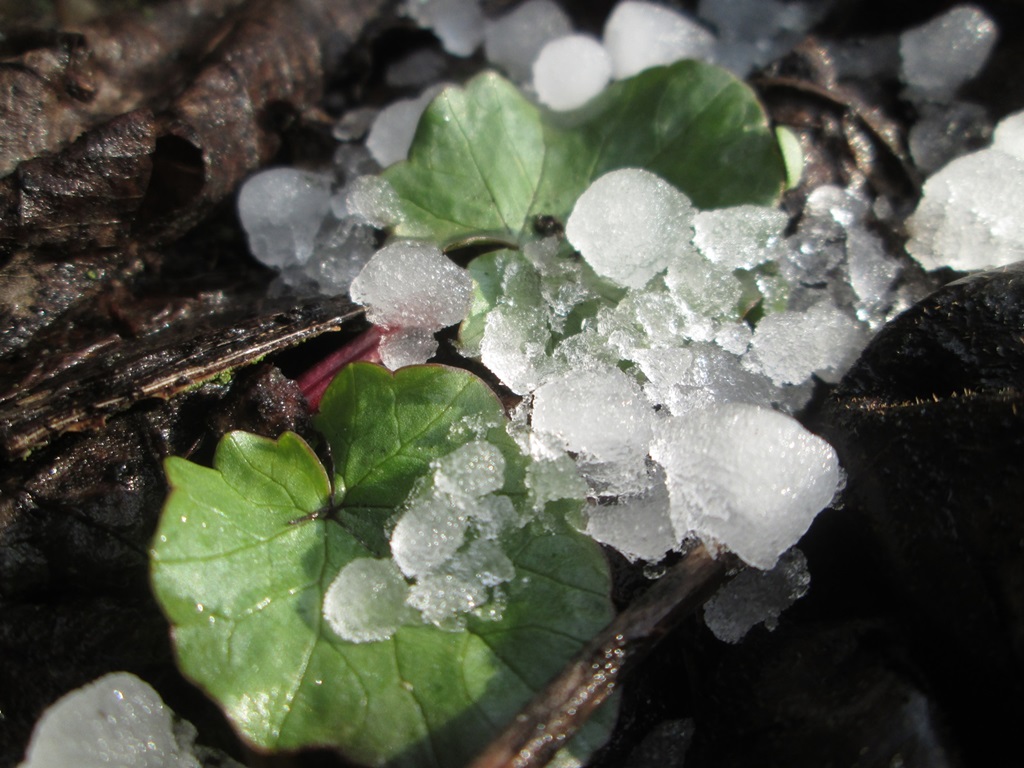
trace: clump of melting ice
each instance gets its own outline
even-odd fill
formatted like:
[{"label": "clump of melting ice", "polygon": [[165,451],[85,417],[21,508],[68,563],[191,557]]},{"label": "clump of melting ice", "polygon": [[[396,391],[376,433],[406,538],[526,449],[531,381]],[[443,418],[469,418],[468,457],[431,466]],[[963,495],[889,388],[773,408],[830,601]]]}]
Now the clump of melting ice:
[{"label": "clump of melting ice", "polygon": [[392,368],[425,361],[436,352],[436,343],[433,339],[433,332],[461,321],[467,315],[472,299],[473,284],[466,271],[453,263],[435,245],[413,241],[396,241],[384,247],[374,255],[351,284],[350,292],[353,300],[366,306],[368,320],[391,331],[382,344],[381,355],[386,365]]},{"label": "clump of melting ice", "polygon": [[[62,697],[45,711],[35,726],[25,757],[19,768],[55,768],[59,766],[77,766],[81,768],[198,768],[201,764],[194,751],[195,727],[184,721],[175,722],[171,713],[154,689],[134,675],[126,672],[115,672],[107,675]],[[227,759],[227,764],[237,766],[234,761]]]},{"label": "clump of melting ice", "polygon": [[247,237],[251,253],[264,264],[278,269],[306,264],[313,253],[317,234],[328,213],[330,206],[330,182],[324,175],[288,168],[275,168],[255,174],[242,185],[238,198],[238,214]]},{"label": "clump of melting ice", "polygon": [[[464,355],[476,356],[512,391],[525,397],[510,431],[530,458],[526,480],[535,511],[560,498],[590,497],[586,532],[633,559],[656,560],[694,536],[731,549],[749,564],[770,572],[749,571],[707,611],[708,622],[726,640],[780,611],[806,586],[799,553],[784,555],[838,488],[840,473],[834,451],[788,415],[806,405],[816,381],[840,378],[876,329],[919,296],[900,283],[901,269],[873,225],[893,214],[853,189],[825,186],[812,190],[796,222],[777,208],[748,205],[698,212],[684,194],[648,171],[627,167],[599,177],[579,198],[561,235],[489,256],[497,298],[493,307],[473,305],[475,331],[459,340]],[[531,0],[494,19],[482,19],[476,0],[407,0],[407,12],[439,35],[448,51],[463,56],[484,41],[486,56],[551,110],[576,110],[600,92],[609,81],[690,56],[709,59],[744,74],[790,50],[830,5],[796,0],[704,0],[696,17],[650,2],[620,2],[605,25],[602,41],[574,33],[567,17],[552,0]],[[996,38],[993,23],[972,6],[961,6],[903,37],[863,43],[879,56],[847,77],[894,75],[897,62],[919,117],[909,139],[920,169],[937,171],[909,225],[911,253],[926,267],[969,269],[1023,258],[1024,235],[1017,212],[1024,204],[1024,117],[1014,115],[999,125],[991,149],[954,159],[988,137],[988,116],[974,104],[948,101],[958,87],[978,74]],[[457,628],[468,613],[500,614],[501,587],[515,572],[498,544],[500,533],[525,524],[500,488],[504,464],[483,442],[473,443],[439,462],[407,501],[391,537],[392,561],[367,561],[347,576],[366,594],[391,595],[347,632],[370,640],[409,619]],[[472,280],[431,245],[398,242],[381,249],[352,284],[352,296],[367,304],[371,320],[387,327],[381,355],[391,367],[425,360],[436,349],[435,330],[460,321],[471,308]],[[301,272],[342,288],[351,272],[330,282],[331,259],[319,257],[326,232],[334,232],[340,266],[365,262],[373,229],[395,223],[394,191],[365,175],[405,158],[428,96],[380,111],[362,154],[351,145],[338,169],[345,182],[331,200],[333,224],[314,227],[313,255]],[[414,62],[394,71],[403,83],[420,84]],[[301,264],[294,246],[281,263]]]},{"label": "clump of melting ice", "polygon": [[1024,258],[1024,219],[1020,214],[1024,201],[1024,113],[1015,113],[997,124],[992,147],[955,159],[926,181],[921,202],[906,223],[910,238],[906,248],[927,270],[945,267],[965,271],[1009,264]]},{"label": "clump of melting ice", "polygon": [[716,637],[728,643],[738,643],[755,625],[762,624],[770,631],[776,629],[781,613],[806,594],[809,588],[811,578],[805,557],[800,550],[794,548],[783,554],[775,566],[769,570],[745,569],[717,592],[704,606],[704,622]]},{"label": "clump of melting ice", "polygon": [[736,403],[725,403],[673,417],[661,426],[651,448],[651,457],[664,468],[671,501],[670,514],[678,536],[694,531],[708,540],[721,543],[749,564],[762,569],[772,568],[782,553],[794,545],[806,531],[816,514],[830,503],[840,484],[840,471],[835,450],[822,439],[809,432],[792,417],[758,406]]},{"label": "clump of melting ice", "polygon": [[485,21],[478,0],[405,0],[404,11],[421,26],[431,29],[441,42],[446,51],[456,56],[465,57],[472,55],[483,41]]},{"label": "clump of melting ice", "polygon": [[933,96],[950,96],[960,86],[977,75],[988,58],[996,42],[997,30],[995,23],[982,10],[970,5],[960,5],[918,27],[905,32],[900,38],[901,70],[904,81],[912,88]]},{"label": "clump of melting ice", "polygon": [[388,640],[400,626],[424,622],[452,630],[463,627],[466,613],[497,619],[500,615],[503,596],[497,587],[515,577],[515,568],[497,541],[502,534],[525,524],[508,497],[499,493],[505,484],[506,459],[498,448],[484,440],[474,440],[431,463],[431,473],[412,491],[390,536],[390,559],[357,559],[342,568],[325,595],[323,613],[333,630],[343,639],[357,643]]}]

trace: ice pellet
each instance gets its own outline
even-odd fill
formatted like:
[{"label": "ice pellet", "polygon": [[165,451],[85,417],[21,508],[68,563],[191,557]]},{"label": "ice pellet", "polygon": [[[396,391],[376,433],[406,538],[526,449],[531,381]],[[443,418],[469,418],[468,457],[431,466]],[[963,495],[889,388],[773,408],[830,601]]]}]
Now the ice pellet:
[{"label": "ice pellet", "polygon": [[525,310],[514,307],[499,305],[488,314],[481,346],[481,358],[484,365],[496,375],[512,392],[524,394],[536,388],[552,374],[553,363],[547,349],[551,336],[550,330],[535,311]]},{"label": "ice pellet", "polygon": [[659,561],[668,552],[678,547],[681,540],[671,521],[669,496],[663,472],[659,471],[647,490],[641,493],[618,496],[614,503],[591,505],[587,511],[586,533],[596,540],[617,550],[630,560]]},{"label": "ice pellet", "polygon": [[727,643],[738,643],[755,625],[762,624],[770,631],[776,629],[781,613],[806,594],[809,588],[811,576],[807,568],[806,558],[800,550],[794,548],[783,554],[771,570],[746,569],[720,589],[704,606],[705,623],[717,638]]},{"label": "ice pellet", "polygon": [[994,130],[992,148],[1024,161],[1024,110],[1004,117],[998,124]]},{"label": "ice pellet", "polygon": [[553,379],[536,390],[533,405],[533,428],[537,433],[554,438],[564,450],[580,454],[580,462],[596,477],[616,485],[615,490],[627,490],[635,476],[642,471],[653,428],[653,411],[636,382],[616,367],[596,370],[578,370]]},{"label": "ice pellet", "polygon": [[413,496],[407,508],[394,528],[390,541],[392,554],[402,573],[410,577],[421,577],[436,570],[454,555],[464,542],[468,523],[466,516],[452,509],[452,504],[442,494],[428,493],[422,496]]},{"label": "ice pellet", "polygon": [[453,496],[462,495],[475,499],[501,489],[505,482],[505,459],[500,450],[489,441],[471,441],[431,463],[434,474],[434,486],[437,491]]},{"label": "ice pellet", "polygon": [[433,332],[427,329],[415,327],[405,327],[382,335],[379,347],[379,352],[382,364],[390,370],[395,370],[407,366],[425,363],[438,352],[438,344]]},{"label": "ice pellet", "polygon": [[[343,206],[339,206],[332,200],[336,215],[340,218],[345,215],[355,216],[377,228],[383,228],[392,226],[401,220],[401,207],[397,193],[388,181],[379,176],[366,175],[355,178],[344,187]],[[343,211],[338,209],[343,207]]]},{"label": "ice pellet", "polygon": [[171,712],[154,689],[133,674],[115,671],[67,694],[48,707],[34,727],[24,760],[18,768],[55,768],[66,766],[86,768],[199,768],[200,764],[193,753],[194,728],[174,729]]},{"label": "ice pellet", "polygon": [[554,39],[568,35],[572,32],[572,22],[559,5],[551,0],[527,0],[508,13],[486,24],[484,48],[488,61],[504,69],[510,78],[518,82],[530,81],[533,63],[546,43]]},{"label": "ice pellet", "polygon": [[419,97],[396,101],[378,113],[371,127],[365,144],[375,161],[385,168],[407,158],[419,121],[427,107],[436,95],[444,88],[441,84],[427,89]]},{"label": "ice pellet", "polygon": [[414,327],[435,330],[460,322],[467,315],[472,298],[473,284],[467,272],[453,263],[435,245],[413,241],[397,241],[386,246],[375,254],[352,283],[351,299],[367,306],[367,318],[373,323],[391,328]]},{"label": "ice pellet", "polygon": [[334,632],[347,641],[355,643],[382,641],[390,638],[399,627],[408,622],[413,615],[406,604],[410,589],[395,563],[389,559],[358,558],[344,566],[324,594],[323,615]]},{"label": "ice pellet", "polygon": [[969,5],[960,5],[918,27],[904,32],[900,39],[901,69],[903,80],[910,86],[933,95],[948,95],[980,72],[996,42],[997,30],[995,23],[979,8]]},{"label": "ice pellet", "polygon": [[431,29],[446,51],[456,56],[465,57],[470,56],[480,45],[483,40],[485,20],[478,0],[407,0],[405,7],[407,13],[421,26]]},{"label": "ice pellet", "polygon": [[827,381],[837,381],[859,354],[867,341],[867,332],[863,325],[827,300],[822,300],[804,312],[787,311],[770,314],[762,319],[755,330],[749,352],[745,359],[754,370],[762,371],[777,384],[799,384],[815,374]]},{"label": "ice pellet", "polygon": [[772,258],[774,249],[778,244],[790,218],[780,209],[749,205],[743,205],[724,209],[698,212],[694,218],[694,243],[703,256],[713,263],[731,269],[750,269]]},{"label": "ice pellet", "polygon": [[627,287],[641,288],[656,274],[668,266],[674,252],[688,248],[693,236],[694,209],[687,196],[658,176],[646,170],[628,168],[607,173],[592,183],[577,201],[566,226],[566,237],[597,273]]},{"label": "ice pellet", "polygon": [[313,253],[318,231],[330,209],[330,183],[326,176],[290,168],[275,168],[255,174],[242,185],[238,198],[238,212],[252,255],[265,265],[278,269],[305,264]]},{"label": "ice pellet", "polygon": [[955,159],[926,181],[920,203],[905,225],[910,236],[906,249],[927,270],[945,267],[965,271],[1005,265],[1024,259],[1024,218],[1019,214],[1024,207],[1024,160],[997,149],[987,149]]},{"label": "ice pellet", "polygon": [[575,34],[557,38],[548,42],[541,50],[532,67],[533,85],[541,103],[557,111],[571,110],[582,106],[604,89],[611,76],[611,62],[605,49],[596,39],[585,35]]},{"label": "ice pellet", "polygon": [[682,59],[704,60],[710,57],[715,43],[714,35],[702,25],[673,9],[650,2],[628,1],[619,3],[608,18],[603,32],[603,42],[611,58],[613,77],[619,79],[630,77],[650,67],[669,64]]},{"label": "ice pellet", "polygon": [[828,443],[806,430],[795,419],[767,408],[739,403],[727,403],[673,417],[662,424],[651,447],[651,457],[665,469],[670,496],[672,521],[680,538],[691,530],[728,548],[749,564],[762,569],[772,569],[781,554],[795,544],[820,510],[830,503],[839,485],[840,473],[836,453]]}]

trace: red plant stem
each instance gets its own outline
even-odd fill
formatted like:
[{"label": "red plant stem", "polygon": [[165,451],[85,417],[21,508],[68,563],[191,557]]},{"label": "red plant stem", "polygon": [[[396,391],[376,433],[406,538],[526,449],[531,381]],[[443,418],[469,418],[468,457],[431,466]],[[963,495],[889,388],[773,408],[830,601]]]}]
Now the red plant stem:
[{"label": "red plant stem", "polygon": [[318,410],[321,399],[327,387],[341,368],[352,362],[360,361],[380,363],[379,345],[382,335],[382,329],[374,325],[344,346],[337,350],[303,373],[297,380],[299,387],[306,399],[311,411]]}]

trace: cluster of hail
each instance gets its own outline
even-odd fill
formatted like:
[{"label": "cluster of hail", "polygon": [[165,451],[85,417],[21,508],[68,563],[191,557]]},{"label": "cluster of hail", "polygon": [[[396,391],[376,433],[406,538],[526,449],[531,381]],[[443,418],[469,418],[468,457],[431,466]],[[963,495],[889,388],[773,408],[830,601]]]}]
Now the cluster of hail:
[{"label": "cluster of hail", "polygon": [[[565,236],[584,260],[562,258],[556,242],[541,241],[497,257],[502,299],[488,312],[483,333],[463,346],[524,399],[510,427],[522,448],[538,461],[573,461],[591,499],[586,531],[631,558],[653,562],[694,536],[728,548],[759,570],[782,569],[747,588],[765,607],[761,619],[807,590],[803,560],[788,551],[842,482],[834,451],[790,416],[808,401],[815,380],[837,381],[880,325],[919,297],[914,281],[900,281],[902,263],[889,255],[873,224],[898,214],[857,190],[826,186],[814,190],[795,225],[779,209],[748,206],[712,211],[696,211],[683,194],[647,171],[627,169],[604,175],[582,195],[566,224]],[[399,240],[377,250],[373,229],[394,222],[394,192],[373,175],[381,167],[405,158],[419,117],[446,74],[444,53],[417,51],[387,73],[393,86],[424,88],[422,95],[380,110],[356,110],[339,121],[335,176],[276,168],[253,177],[242,190],[238,207],[254,253],[292,284],[313,283],[326,293],[350,291],[378,325],[403,329],[386,337],[380,353],[390,368],[426,361],[437,350],[435,331],[461,321],[471,309],[473,280],[432,245]],[[837,42],[833,49],[841,77],[901,76],[907,98],[922,116],[911,132],[911,151],[920,169],[933,173],[918,211],[908,219],[909,251],[924,267],[967,269],[1014,261],[1024,250],[1024,230],[1014,213],[1024,202],[1024,117],[1011,115],[998,126],[992,148],[966,154],[993,131],[985,110],[953,96],[982,67],[996,40],[996,26],[980,10],[963,5],[900,37]],[[551,0],[529,0],[498,19],[486,19],[475,0],[409,0],[406,11],[435,32],[450,54],[465,56],[482,46],[490,62],[521,84],[525,93],[553,109],[571,109],[595,95],[610,80],[686,57],[713,60],[742,74],[785,51],[829,9],[829,4],[764,0],[704,0],[696,18],[649,2],[621,2],[609,18],[601,40],[575,34],[565,13]],[[433,572],[403,561],[398,548],[389,578],[401,600],[442,625],[453,618],[418,586]],[[751,327],[735,318],[738,269],[755,270],[760,294],[780,308]],[[563,334],[567,316],[596,296],[584,273],[589,269],[623,290],[573,334]],[[735,637],[737,625],[720,610],[706,614],[721,636]],[[777,584],[775,604],[763,597],[768,583]]]}]

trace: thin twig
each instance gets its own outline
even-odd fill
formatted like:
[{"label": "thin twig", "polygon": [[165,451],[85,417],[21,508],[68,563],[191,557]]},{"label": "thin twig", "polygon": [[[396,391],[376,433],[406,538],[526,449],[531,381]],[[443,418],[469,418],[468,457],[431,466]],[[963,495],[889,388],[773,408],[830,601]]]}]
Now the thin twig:
[{"label": "thin twig", "polygon": [[469,768],[539,768],[546,765],[614,691],[625,668],[643,657],[663,637],[683,619],[709,598],[726,579],[734,560],[730,555],[715,559],[702,544],[691,550],[641,597],[621,613],[563,669],[559,676],[554,679],[527,704],[500,735],[479,755]]}]

